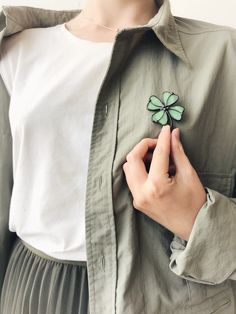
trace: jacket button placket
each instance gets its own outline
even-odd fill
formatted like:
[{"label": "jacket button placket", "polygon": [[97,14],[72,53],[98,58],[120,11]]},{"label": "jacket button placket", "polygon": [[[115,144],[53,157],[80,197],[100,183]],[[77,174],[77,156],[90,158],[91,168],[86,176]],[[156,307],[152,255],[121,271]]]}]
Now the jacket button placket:
[{"label": "jacket button placket", "polygon": [[95,111],[91,141],[88,174],[87,178],[86,211],[86,218],[85,216],[86,229],[87,265],[88,269],[90,314],[95,313],[115,313],[114,305],[115,301],[116,275],[116,242],[115,227],[112,200],[112,167],[115,150],[116,140],[116,127],[118,116],[119,81],[118,80],[110,86],[112,91],[108,100],[104,101],[98,100]]}]

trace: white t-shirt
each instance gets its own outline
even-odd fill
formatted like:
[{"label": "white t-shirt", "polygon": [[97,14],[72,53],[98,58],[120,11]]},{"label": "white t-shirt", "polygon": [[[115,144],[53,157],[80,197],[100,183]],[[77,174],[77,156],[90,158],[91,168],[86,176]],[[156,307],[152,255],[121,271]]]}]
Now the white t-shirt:
[{"label": "white t-shirt", "polygon": [[11,200],[10,209],[9,230],[14,232],[26,242],[49,255],[59,259],[74,260],[86,260],[85,231],[85,206],[87,171],[89,156],[91,135],[96,101],[99,89],[108,67],[114,42],[95,42],[82,39],[75,36],[62,23],[52,27],[30,28],[4,39],[2,46],[0,65],[0,72],[11,97],[10,101],[9,116],[13,142],[13,167],[14,183]]}]

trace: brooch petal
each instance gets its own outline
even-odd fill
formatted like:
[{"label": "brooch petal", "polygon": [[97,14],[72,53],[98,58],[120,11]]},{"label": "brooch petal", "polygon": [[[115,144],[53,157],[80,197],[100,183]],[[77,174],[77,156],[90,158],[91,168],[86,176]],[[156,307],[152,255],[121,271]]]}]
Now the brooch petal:
[{"label": "brooch petal", "polygon": [[171,128],[173,127],[173,120],[180,121],[184,112],[185,108],[183,106],[177,105],[175,104],[179,101],[179,96],[172,92],[171,92],[166,91],[162,93],[162,100],[156,96],[154,95],[150,96],[149,99],[147,106],[147,109],[151,111],[155,111],[157,112],[152,115],[152,121],[156,123],[158,123],[162,125],[170,124]]}]

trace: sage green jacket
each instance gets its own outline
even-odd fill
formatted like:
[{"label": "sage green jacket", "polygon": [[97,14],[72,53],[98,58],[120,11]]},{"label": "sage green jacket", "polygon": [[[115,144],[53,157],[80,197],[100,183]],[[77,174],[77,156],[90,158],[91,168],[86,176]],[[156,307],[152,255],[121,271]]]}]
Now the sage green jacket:
[{"label": "sage green jacket", "polygon": [[[156,0],[160,6],[159,12],[145,25],[124,29],[117,35],[109,67],[97,98],[91,141],[86,197],[86,236],[90,307],[90,314],[185,314],[236,313],[235,297],[236,293],[236,111],[236,29],[180,17],[175,17],[171,14],[169,0]],[[198,213],[189,241],[185,242],[133,207],[131,193],[128,188],[122,166],[125,161],[127,153],[144,137],[156,138],[162,126],[150,120],[153,113],[147,110],[148,99],[152,94],[161,97],[163,91],[171,91],[180,96],[179,102],[185,109],[182,120],[175,122],[175,127],[180,127],[182,140],[186,153],[208,192],[207,201]],[[12,140],[8,114],[10,98],[2,79],[0,85],[0,277],[1,287],[10,253],[17,234],[8,231],[9,208],[13,184],[12,159]],[[3,6],[0,16],[0,38],[13,35],[28,28],[52,26],[68,20],[79,14],[80,10],[70,10],[60,11],[21,6]]]}]

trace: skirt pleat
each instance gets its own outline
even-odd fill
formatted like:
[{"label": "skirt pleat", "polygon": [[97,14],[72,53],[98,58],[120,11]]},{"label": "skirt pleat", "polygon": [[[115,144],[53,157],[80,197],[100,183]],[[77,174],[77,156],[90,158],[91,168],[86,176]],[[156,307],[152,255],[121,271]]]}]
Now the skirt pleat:
[{"label": "skirt pleat", "polygon": [[87,267],[86,262],[82,262],[59,260],[50,257],[34,248],[31,247],[19,238],[18,238],[13,248],[6,272],[3,284],[1,297],[0,310],[0,314],[89,314]]}]

